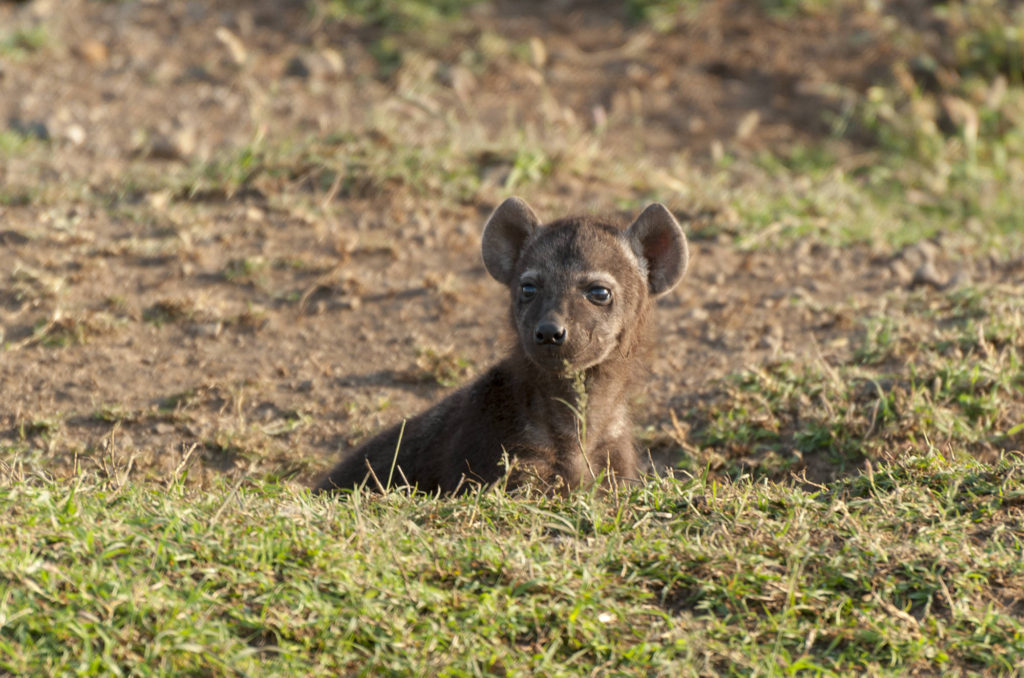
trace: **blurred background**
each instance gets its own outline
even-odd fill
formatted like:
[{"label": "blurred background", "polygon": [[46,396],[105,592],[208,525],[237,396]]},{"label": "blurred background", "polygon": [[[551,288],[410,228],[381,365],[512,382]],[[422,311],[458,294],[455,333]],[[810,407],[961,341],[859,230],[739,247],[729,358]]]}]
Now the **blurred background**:
[{"label": "blurred background", "polygon": [[641,412],[643,445],[675,460],[721,470],[807,471],[825,478],[925,434],[982,457],[1021,446],[1021,234],[1024,223],[1024,5],[1015,1],[838,0],[555,0],[551,2],[386,0],[35,0],[0,3],[0,434],[4,448],[54,468],[110,450],[139,455],[139,468],[174,468],[193,451],[207,469],[308,476],[376,427],[411,414],[503,353],[504,295],[478,263],[479,229],[489,210],[508,194],[522,194],[547,219],[569,212],[594,212],[625,221],[652,199],[667,203],[685,222],[696,253],[690,280],[659,309],[659,350]]},{"label": "blurred background", "polygon": [[[1002,187],[1020,181],[1024,9],[1016,2],[951,2],[852,0],[662,0],[511,2],[472,0],[293,0],[243,2],[37,1],[0,3],[0,59],[3,65],[0,106],[5,202],[25,201],[45,170],[106,193],[146,192],[148,176],[173,174],[182,188],[195,192],[253,190],[270,181],[336,185],[331,197],[372,196],[399,186],[466,203],[539,184],[579,205],[631,200],[641,193],[671,194],[699,211],[733,204],[744,220],[765,207],[731,195],[720,173],[738,160],[771,177],[844,172],[877,194],[898,185],[913,203],[933,207],[937,228],[950,218],[990,217],[1005,227],[1020,226],[1020,204]],[[53,165],[27,167],[12,158],[12,150],[45,144]],[[834,235],[847,235],[861,215],[824,209]],[[814,229],[796,204],[793,218]]]}]

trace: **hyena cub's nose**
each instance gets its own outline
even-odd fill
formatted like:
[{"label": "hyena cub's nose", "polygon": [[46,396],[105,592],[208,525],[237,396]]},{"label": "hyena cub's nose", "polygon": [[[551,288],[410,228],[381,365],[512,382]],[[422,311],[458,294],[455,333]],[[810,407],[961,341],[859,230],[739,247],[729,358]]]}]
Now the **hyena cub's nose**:
[{"label": "hyena cub's nose", "polygon": [[547,321],[539,324],[535,331],[535,343],[542,345],[549,344],[558,346],[563,344],[566,338],[567,334],[566,328],[555,322]]}]

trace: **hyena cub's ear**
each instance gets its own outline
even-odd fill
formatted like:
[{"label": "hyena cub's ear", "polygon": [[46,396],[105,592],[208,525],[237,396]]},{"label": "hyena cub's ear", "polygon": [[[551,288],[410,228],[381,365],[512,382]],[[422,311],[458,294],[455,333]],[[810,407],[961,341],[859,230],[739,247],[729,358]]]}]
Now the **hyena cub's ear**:
[{"label": "hyena cub's ear", "polygon": [[682,228],[666,207],[659,203],[653,203],[646,207],[636,220],[627,229],[626,234],[635,253],[645,263],[650,293],[655,296],[666,293],[676,286],[686,272],[689,257],[687,241]]},{"label": "hyena cub's ear", "polygon": [[540,225],[540,221],[526,202],[518,197],[510,197],[500,204],[492,214],[485,225],[482,237],[482,254],[485,267],[492,277],[506,285],[511,285],[516,262],[523,245],[528,237]]}]

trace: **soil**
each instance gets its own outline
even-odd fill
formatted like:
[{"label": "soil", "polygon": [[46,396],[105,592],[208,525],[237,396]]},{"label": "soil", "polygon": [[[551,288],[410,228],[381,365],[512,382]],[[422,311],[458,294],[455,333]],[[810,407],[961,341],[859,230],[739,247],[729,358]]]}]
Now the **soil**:
[{"label": "soil", "polygon": [[[387,30],[378,25],[323,19],[304,3],[280,0],[191,2],[38,0],[25,3],[0,2],[0,29],[45,28],[46,47],[0,60],[0,126],[43,144],[43,153],[7,154],[0,169],[0,321],[7,349],[0,353],[0,446],[21,450],[54,474],[131,455],[137,472],[158,477],[189,463],[197,482],[213,474],[259,472],[307,481],[370,432],[421,409],[501,356],[508,338],[504,289],[486,276],[478,252],[480,226],[503,193],[492,187],[465,201],[432,190],[383,180],[362,189],[318,184],[301,170],[192,191],[169,179],[258,143],[271,146],[337,134],[357,135],[381,153],[411,137],[432,145],[454,133],[499,138],[515,129],[544,138],[572,130],[603,130],[601,153],[658,164],[683,156],[700,167],[723,150],[747,155],[829,140],[846,91],[861,92],[886,74],[897,54],[881,14],[773,16],[738,2],[712,3],[692,20],[663,33],[631,22],[618,2],[498,2],[473,8],[448,40],[421,34],[402,43],[404,65],[394,67],[380,49]],[[692,268],[683,284],[658,306],[659,341],[648,387],[638,400],[638,424],[655,431],[708,395],[715,380],[733,371],[782,359],[841,361],[862,329],[854,316],[907,284],[907,252],[798,243],[781,248],[741,248],[718,228],[717,217],[673,205],[693,236]],[[554,183],[538,182],[520,190],[545,219],[597,207],[624,221],[643,207],[643,199],[605,181],[563,173]],[[945,276],[959,266],[975,279],[1005,276],[999,269],[940,255],[935,262]],[[852,157],[863,150],[853,133],[835,151]],[[400,133],[377,122],[386,112],[406,122]]]}]

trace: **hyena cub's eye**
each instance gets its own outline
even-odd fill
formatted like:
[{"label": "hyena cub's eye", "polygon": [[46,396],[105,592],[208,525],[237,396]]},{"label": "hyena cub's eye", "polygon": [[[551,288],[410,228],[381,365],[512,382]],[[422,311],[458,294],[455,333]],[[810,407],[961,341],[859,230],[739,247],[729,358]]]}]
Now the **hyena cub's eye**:
[{"label": "hyena cub's eye", "polygon": [[521,298],[524,300],[528,300],[533,298],[537,292],[537,288],[534,284],[530,283],[523,283],[520,287]]},{"label": "hyena cub's eye", "polygon": [[612,295],[611,291],[607,288],[599,286],[589,288],[586,292],[586,298],[591,302],[598,305],[606,305],[611,302]]}]

